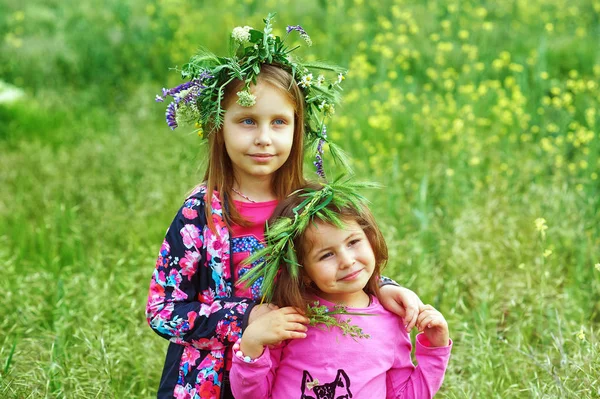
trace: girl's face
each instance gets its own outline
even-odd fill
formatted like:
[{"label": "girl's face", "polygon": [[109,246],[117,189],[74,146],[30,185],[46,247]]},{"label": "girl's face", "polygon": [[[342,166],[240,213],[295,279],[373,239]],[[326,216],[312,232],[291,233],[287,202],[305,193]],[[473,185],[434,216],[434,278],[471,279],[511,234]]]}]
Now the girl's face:
[{"label": "girl's face", "polygon": [[305,255],[304,270],[311,281],[315,283],[324,299],[334,303],[357,307],[365,307],[366,294],[363,290],[375,270],[375,255],[368,239],[363,230],[355,220],[345,221],[344,229],[340,229],[332,225],[318,222],[308,227],[304,236],[307,242],[308,251]]},{"label": "girl's face", "polygon": [[228,106],[224,117],[223,134],[226,150],[232,162],[234,175],[239,184],[245,184],[271,177],[287,160],[291,152],[294,134],[294,119],[295,115],[294,106],[284,92],[270,84],[260,81],[250,89],[256,97],[256,104],[251,107],[242,107],[234,101]]}]

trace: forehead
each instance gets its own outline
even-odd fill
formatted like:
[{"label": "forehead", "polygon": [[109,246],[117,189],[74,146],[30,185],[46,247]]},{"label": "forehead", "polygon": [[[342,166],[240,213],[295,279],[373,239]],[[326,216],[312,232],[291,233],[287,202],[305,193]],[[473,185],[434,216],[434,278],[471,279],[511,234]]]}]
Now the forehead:
[{"label": "forehead", "polygon": [[334,245],[354,233],[360,233],[364,231],[359,224],[355,220],[351,219],[352,220],[342,220],[343,226],[339,228],[332,224],[322,222],[318,221],[310,224],[305,233],[304,237],[312,247],[312,249]]},{"label": "forehead", "polygon": [[[233,92],[226,107],[228,113],[233,114],[287,114],[293,116],[295,112],[295,106],[292,101],[288,92],[268,82],[259,80],[256,85],[250,85],[250,91],[256,98],[256,102],[254,106],[250,107],[243,107],[237,104],[237,92]],[[243,85],[240,89],[242,91]]]}]

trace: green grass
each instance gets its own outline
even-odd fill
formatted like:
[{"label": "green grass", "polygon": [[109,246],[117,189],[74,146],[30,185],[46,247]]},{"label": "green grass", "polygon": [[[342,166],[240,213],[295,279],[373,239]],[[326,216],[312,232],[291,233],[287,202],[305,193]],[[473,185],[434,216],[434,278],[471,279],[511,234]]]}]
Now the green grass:
[{"label": "green grass", "polygon": [[[155,396],[167,343],[148,328],[144,313],[148,285],[162,236],[188,190],[201,179],[204,150],[195,136],[181,129],[171,133],[162,120],[164,105],[152,102],[161,87],[179,82],[168,67],[182,64],[200,43],[222,52],[231,27],[249,24],[257,26],[269,10],[279,11],[278,26],[301,23],[314,40],[314,56],[350,66],[351,72],[344,84],[346,100],[329,126],[330,135],[353,155],[357,177],[382,182],[384,190],[367,193],[387,238],[392,259],[385,272],[440,309],[448,319],[455,347],[440,398],[592,398],[600,396],[600,269],[600,183],[599,104],[600,50],[596,47],[600,6],[597,1],[463,2],[368,2],[352,1],[292,3],[225,2],[228,12],[208,7],[206,2],[183,3],[162,1],[104,2],[100,15],[91,4],[72,1],[16,3],[0,0],[0,78],[27,91],[25,101],[0,105],[0,283],[4,298],[0,313],[0,398],[142,398]],[[548,228],[544,238],[535,228],[536,218],[545,218]]]}]

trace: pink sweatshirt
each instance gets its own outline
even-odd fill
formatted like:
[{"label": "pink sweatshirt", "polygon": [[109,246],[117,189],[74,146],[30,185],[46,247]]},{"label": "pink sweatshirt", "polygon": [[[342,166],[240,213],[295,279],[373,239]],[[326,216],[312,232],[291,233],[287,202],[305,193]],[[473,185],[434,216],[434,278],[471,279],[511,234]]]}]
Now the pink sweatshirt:
[{"label": "pink sweatshirt", "polygon": [[[370,337],[355,340],[342,334],[338,327],[326,332],[318,327],[309,327],[307,338],[287,341],[275,348],[266,348],[260,357],[248,364],[234,355],[230,376],[232,390],[236,399],[312,399],[345,398],[360,399],[387,398],[431,398],[441,386],[450,355],[452,341],[445,347],[432,348],[423,333],[416,336],[416,356],[419,366],[414,366],[411,360],[411,344],[409,335],[404,331],[402,319],[384,308],[374,297],[369,308],[347,308],[351,312],[366,313],[370,316],[338,316],[352,318],[352,323],[361,327]],[[322,305],[333,307],[332,303],[319,299]]]}]

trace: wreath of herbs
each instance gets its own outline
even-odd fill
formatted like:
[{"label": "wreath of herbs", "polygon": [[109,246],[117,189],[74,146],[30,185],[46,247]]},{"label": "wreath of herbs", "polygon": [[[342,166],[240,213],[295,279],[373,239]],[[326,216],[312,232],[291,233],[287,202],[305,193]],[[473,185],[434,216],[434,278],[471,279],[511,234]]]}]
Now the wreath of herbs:
[{"label": "wreath of herbs", "polygon": [[[341,83],[345,78],[346,70],[341,67],[320,62],[302,62],[297,58],[293,58],[291,53],[300,46],[290,48],[284,43],[291,32],[297,32],[309,47],[313,42],[304,29],[298,25],[286,27],[286,35],[282,38],[273,34],[272,24],[275,14],[271,13],[263,20],[265,25],[263,32],[248,26],[234,28],[230,40],[230,57],[218,57],[205,49],[201,49],[181,69],[181,77],[188,81],[171,89],[162,88],[162,95],[156,95],[156,102],[163,102],[168,96],[173,99],[167,107],[166,122],[172,130],[181,125],[195,126],[197,134],[205,139],[212,133],[222,127],[225,111],[222,107],[225,87],[235,79],[243,80],[244,86],[237,94],[238,98],[237,103],[241,106],[250,107],[255,104],[256,98],[250,91],[250,85],[256,84],[262,63],[274,64],[289,71],[304,94],[306,107],[305,130],[308,152],[316,155],[315,165],[319,176],[325,177],[322,166],[323,144],[327,143],[333,159],[349,170],[348,158],[342,150],[328,139],[324,121],[335,113],[335,106],[340,102]],[[327,80],[325,73],[334,75],[333,79]]]},{"label": "wreath of herbs", "polygon": [[[350,206],[360,211],[367,200],[357,192],[363,189],[379,187],[376,183],[360,182],[352,182],[348,177],[340,177],[328,184],[321,183],[323,187],[319,190],[311,189],[303,189],[299,195],[305,199],[293,209],[294,218],[281,217],[271,226],[267,225],[265,231],[265,238],[266,246],[253,254],[243,262],[247,264],[258,263],[239,280],[249,286],[262,278],[262,302],[272,302],[274,287],[280,268],[286,267],[291,278],[298,283],[300,276],[299,267],[303,267],[298,262],[294,245],[294,239],[303,233],[310,224],[317,221],[332,224],[339,228],[343,228],[344,224],[338,213],[330,208],[341,209]],[[363,338],[362,330],[350,325],[347,320],[339,320],[331,316],[338,314],[359,314],[347,312],[343,306],[336,307],[332,310],[316,306],[309,306],[307,313],[311,321],[311,325],[324,324],[330,328],[334,326],[340,327],[344,333],[354,338]]]}]

